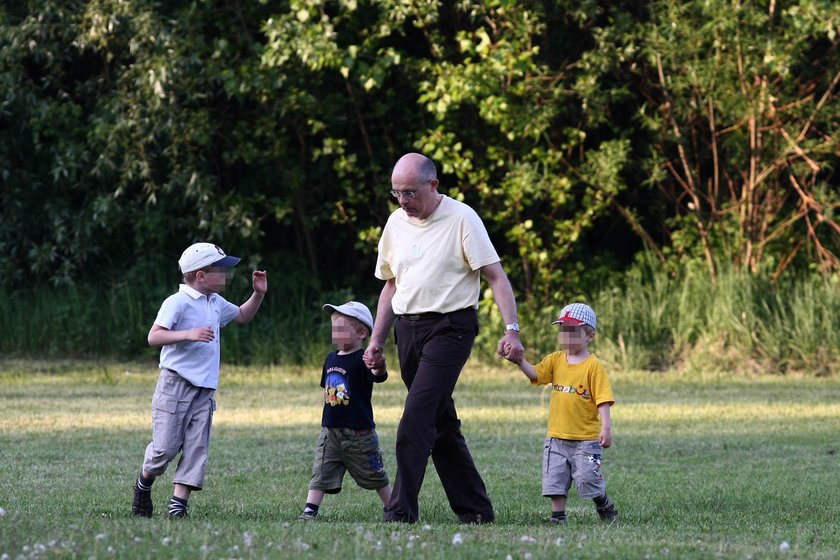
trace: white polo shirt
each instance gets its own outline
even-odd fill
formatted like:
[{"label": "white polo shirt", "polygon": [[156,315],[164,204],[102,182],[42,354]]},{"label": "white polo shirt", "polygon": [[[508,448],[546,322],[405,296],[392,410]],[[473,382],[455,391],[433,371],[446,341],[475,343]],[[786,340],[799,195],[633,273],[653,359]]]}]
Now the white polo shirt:
[{"label": "white polo shirt", "polygon": [[477,309],[480,292],[480,267],[500,261],[482,221],[475,211],[467,205],[444,195],[437,209],[427,218],[422,220],[408,216],[402,208],[396,210],[389,217],[380,239],[375,274],[381,280],[395,279],[396,291],[392,300],[394,314],[411,314],[429,312],[446,313],[472,307]]},{"label": "white polo shirt", "polygon": [[181,284],[178,292],[170,296],[163,302],[154,323],[169,330],[179,331],[208,326],[214,329],[214,340],[210,342],[195,342],[191,341],[162,346],[160,356],[160,367],[172,370],[195,386],[216,389],[218,385],[220,362],[220,329],[236,318],[240,310],[238,306],[231,303],[218,294],[204,295],[187,285]]}]

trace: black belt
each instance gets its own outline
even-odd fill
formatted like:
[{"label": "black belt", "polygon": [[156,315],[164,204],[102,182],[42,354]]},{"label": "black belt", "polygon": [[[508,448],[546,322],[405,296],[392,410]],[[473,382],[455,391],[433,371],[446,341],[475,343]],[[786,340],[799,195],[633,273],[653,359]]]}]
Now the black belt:
[{"label": "black belt", "polygon": [[399,318],[411,321],[415,321],[435,319],[439,319],[445,316],[458,314],[464,312],[475,312],[474,308],[466,308],[446,313],[436,312],[429,312],[413,314],[401,314],[396,316]]},{"label": "black belt", "polygon": [[434,312],[425,312],[427,313],[409,314],[404,314],[397,316],[410,321],[414,321],[432,319],[438,319],[444,316],[444,313]]}]

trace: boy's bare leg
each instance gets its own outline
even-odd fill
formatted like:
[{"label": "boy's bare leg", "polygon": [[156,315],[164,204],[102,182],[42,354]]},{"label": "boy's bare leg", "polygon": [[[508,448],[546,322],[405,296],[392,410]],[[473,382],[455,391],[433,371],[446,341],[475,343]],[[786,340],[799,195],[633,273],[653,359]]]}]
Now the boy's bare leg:
[{"label": "boy's bare leg", "polygon": [[307,497],[307,503],[315,505],[320,506],[325,495],[325,492],[321,490],[309,490]]},{"label": "boy's bare leg", "polygon": [[377,491],[379,497],[383,504],[383,506],[387,507],[390,501],[391,489],[390,485],[387,485]]},{"label": "boy's bare leg", "polygon": [[188,500],[192,491],[192,487],[185,485],[176,483],[173,495],[183,500]]},{"label": "boy's bare leg", "polygon": [[560,512],[565,511],[565,509],[567,498],[566,496],[551,496],[551,504],[552,512]]}]

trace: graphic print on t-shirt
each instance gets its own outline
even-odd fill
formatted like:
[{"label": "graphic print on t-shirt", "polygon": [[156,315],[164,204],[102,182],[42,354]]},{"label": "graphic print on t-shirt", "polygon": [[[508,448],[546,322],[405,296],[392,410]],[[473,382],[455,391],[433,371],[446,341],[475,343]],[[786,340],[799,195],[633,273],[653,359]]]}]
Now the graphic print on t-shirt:
[{"label": "graphic print on t-shirt", "polygon": [[334,366],[327,370],[324,386],[325,394],[325,402],[331,406],[344,405],[348,405],[350,401],[350,396],[347,372],[344,368]]}]

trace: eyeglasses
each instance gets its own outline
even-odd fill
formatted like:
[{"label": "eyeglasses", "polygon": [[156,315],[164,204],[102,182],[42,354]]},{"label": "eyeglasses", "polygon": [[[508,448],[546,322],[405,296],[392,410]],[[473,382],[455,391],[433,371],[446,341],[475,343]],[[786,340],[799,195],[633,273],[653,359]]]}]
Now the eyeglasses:
[{"label": "eyeglasses", "polygon": [[390,193],[394,198],[400,199],[400,197],[404,197],[408,199],[414,199],[417,195],[418,190],[402,190],[404,191],[391,190]]}]

